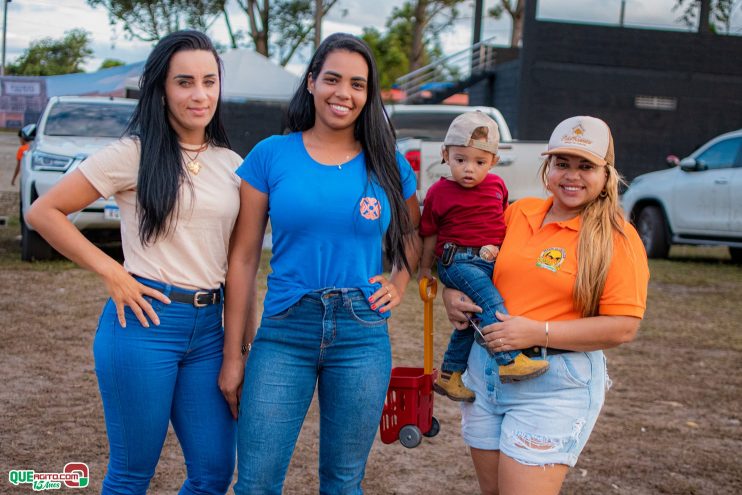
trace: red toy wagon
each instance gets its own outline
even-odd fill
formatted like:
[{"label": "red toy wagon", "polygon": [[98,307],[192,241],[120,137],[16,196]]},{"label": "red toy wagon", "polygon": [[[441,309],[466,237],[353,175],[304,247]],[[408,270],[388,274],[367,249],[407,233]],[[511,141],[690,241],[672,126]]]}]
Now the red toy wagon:
[{"label": "red toy wagon", "polygon": [[419,285],[420,296],[424,303],[424,368],[398,367],[393,368],[381,419],[380,434],[382,442],[386,444],[392,443],[398,439],[404,447],[413,448],[420,444],[423,436],[432,437],[438,434],[440,427],[438,420],[432,415],[434,399],[433,384],[437,376],[437,370],[433,370],[433,304],[437,291],[437,280],[431,277],[421,279]]}]

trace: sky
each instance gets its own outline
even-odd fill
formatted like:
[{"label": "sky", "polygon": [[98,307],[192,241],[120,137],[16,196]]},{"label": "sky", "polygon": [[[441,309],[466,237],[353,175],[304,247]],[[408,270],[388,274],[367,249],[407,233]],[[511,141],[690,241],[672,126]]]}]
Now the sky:
[{"label": "sky", "polygon": [[[7,6],[6,63],[14,61],[32,41],[47,37],[62,38],[69,29],[81,28],[90,32],[94,56],[84,65],[87,71],[95,71],[105,58],[115,58],[131,64],[146,59],[152,44],[127,39],[121,26],[111,26],[106,11],[100,7],[92,9],[85,0],[12,0]],[[340,0],[323,22],[323,37],[338,31],[361,34],[364,27],[375,27],[383,32],[385,23],[394,7],[403,4],[401,0],[356,0]],[[540,19],[545,19],[613,25],[618,25],[622,0],[540,0],[537,14]],[[623,0],[625,4],[625,25],[633,27],[684,30],[688,29],[675,20],[680,14],[671,10],[676,0]],[[472,35],[473,1],[467,1],[460,8],[460,19],[442,38],[444,52],[451,54],[466,48],[471,42]],[[506,15],[501,21],[487,18],[483,21],[482,39],[494,37],[494,44],[505,45],[509,43],[511,24]],[[221,18],[208,33],[212,38],[226,46],[229,42],[226,27]],[[231,21],[234,29],[247,28],[247,17],[232,4]],[[742,9],[737,9],[733,18],[732,32],[742,36]],[[303,70],[308,54],[294,58],[288,68],[298,73]],[[484,0],[485,12],[500,0]]]}]

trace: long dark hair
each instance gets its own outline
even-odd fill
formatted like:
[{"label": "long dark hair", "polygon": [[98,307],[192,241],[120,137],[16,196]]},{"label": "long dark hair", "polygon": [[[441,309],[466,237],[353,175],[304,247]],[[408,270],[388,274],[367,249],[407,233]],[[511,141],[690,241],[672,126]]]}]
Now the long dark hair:
[{"label": "long dark hair", "polygon": [[386,255],[394,266],[411,270],[405,253],[406,237],[413,233],[414,229],[402,190],[402,182],[396,158],[396,147],[395,134],[382,102],[378,79],[378,71],[371,51],[363,41],[349,34],[337,33],[326,38],[320,45],[310,61],[300,84],[289,105],[288,112],[288,129],[294,132],[306,131],[315,125],[315,111],[314,100],[307,90],[310,75],[316,80],[319,76],[328,55],[334,51],[343,50],[361,55],[366,61],[368,68],[367,100],[355,124],[353,137],[361,143],[364,152],[368,179],[375,179],[387,195],[391,208],[391,222],[384,239]]},{"label": "long dark hair", "polygon": [[[204,50],[212,52],[218,64],[220,85],[222,72],[222,63],[211,40],[203,33],[192,30],[183,30],[163,37],[154,48],[146,61],[140,81],[141,95],[125,134],[139,138],[141,151],[137,187],[137,208],[139,220],[139,235],[142,245],[149,244],[174,227],[169,220],[177,204],[179,187],[184,182],[191,183],[184,165],[177,134],[171,125],[165,100],[165,83],[172,55],[183,50]],[[220,116],[221,92],[215,112],[205,131],[208,143],[215,146],[231,147]]]}]

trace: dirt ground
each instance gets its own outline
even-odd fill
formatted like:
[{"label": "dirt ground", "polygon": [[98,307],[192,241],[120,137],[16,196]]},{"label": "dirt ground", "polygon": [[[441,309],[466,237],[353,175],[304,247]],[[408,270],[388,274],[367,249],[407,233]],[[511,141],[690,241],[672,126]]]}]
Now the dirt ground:
[{"label": "dirt ground", "polygon": [[[648,311],[637,341],[607,352],[613,385],[595,430],[576,467],[570,471],[562,493],[577,494],[742,494],[742,468],[739,461],[742,448],[742,402],[740,398],[742,350],[742,306],[738,295],[742,289],[742,268],[729,264],[722,249],[680,251],[672,261],[653,262]],[[19,262],[17,218],[0,230],[0,378],[4,384],[0,391],[0,494],[31,493],[30,485],[11,486],[7,473],[12,469],[32,469],[38,472],[59,472],[68,461],[86,462],[90,468],[90,486],[79,493],[98,493],[107,464],[107,444],[91,349],[98,314],[106,298],[97,277],[64,261],[28,264]],[[436,396],[435,415],[442,425],[439,436],[424,439],[419,447],[409,450],[397,443],[384,446],[378,436],[369,459],[364,486],[368,494],[475,494],[479,490],[471,462],[459,433],[459,406]],[[390,327],[395,365],[422,366],[422,305],[415,287],[409,286],[403,305],[396,312]],[[286,494],[317,494],[317,404],[312,405],[290,467],[285,487]],[[183,456],[171,431],[166,442],[150,492],[154,494],[175,494],[184,478]],[[449,334],[440,299],[436,301],[436,362],[440,359]],[[4,159],[0,166],[0,178],[7,189],[9,163]],[[0,159],[8,158],[8,145],[0,150]]]}]

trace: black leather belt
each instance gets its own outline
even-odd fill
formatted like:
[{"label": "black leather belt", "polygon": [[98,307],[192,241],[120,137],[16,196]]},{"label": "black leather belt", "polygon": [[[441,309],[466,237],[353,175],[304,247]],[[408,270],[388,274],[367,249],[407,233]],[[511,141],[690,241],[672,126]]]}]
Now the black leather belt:
[{"label": "black leather belt", "polygon": [[453,262],[454,255],[458,253],[465,253],[470,254],[478,257],[481,247],[473,247],[459,246],[454,243],[449,241],[444,244],[440,259],[441,264],[446,267],[450,266]]},{"label": "black leather belt", "polygon": [[[542,353],[542,346],[535,346],[533,347],[524,349],[523,348],[521,352],[526,356],[530,358],[537,357],[541,357]],[[546,348],[546,354],[551,355],[571,352],[575,351],[561,349],[551,348]]]},{"label": "black leather belt", "polygon": [[188,292],[183,292],[173,289],[168,295],[169,299],[174,302],[191,304],[195,307],[203,307],[215,304],[219,304],[221,301],[221,289],[205,290],[200,290],[194,293]]}]

